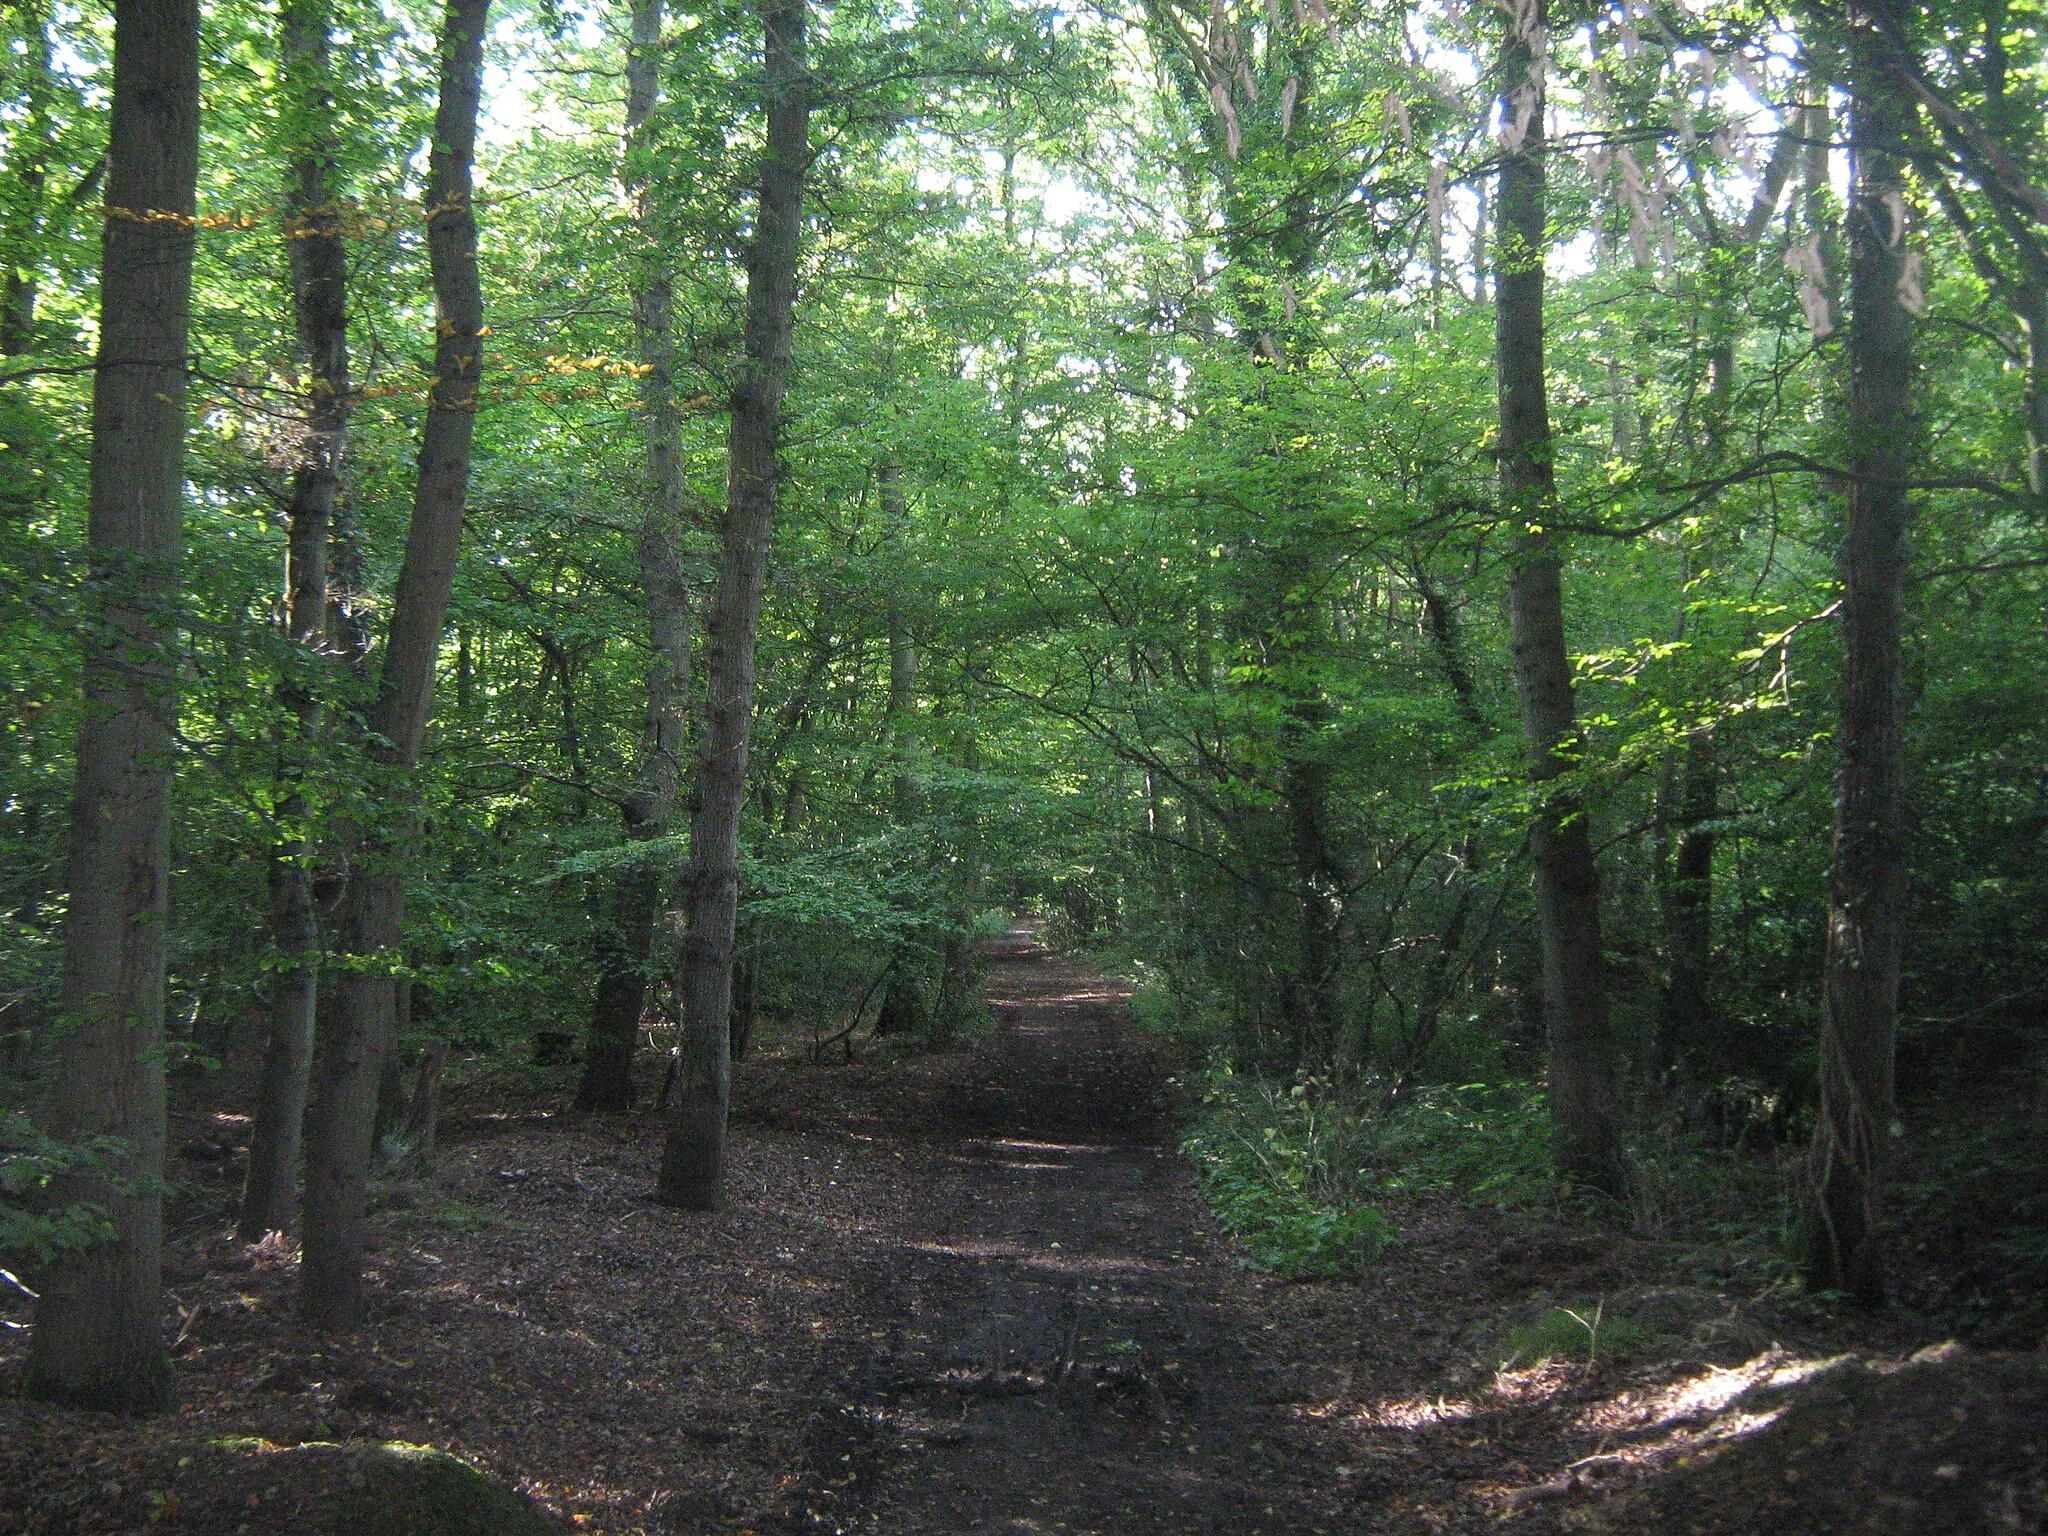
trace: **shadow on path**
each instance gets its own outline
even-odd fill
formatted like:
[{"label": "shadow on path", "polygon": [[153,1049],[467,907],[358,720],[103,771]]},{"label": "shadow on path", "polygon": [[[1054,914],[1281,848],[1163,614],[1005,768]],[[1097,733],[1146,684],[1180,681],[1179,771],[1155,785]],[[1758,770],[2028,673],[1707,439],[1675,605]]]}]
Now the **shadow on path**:
[{"label": "shadow on path", "polygon": [[1171,1143],[1165,1060],[1132,1026],[1120,987],[1044,950],[1028,923],[989,947],[988,992],[997,1028],[890,1104],[881,1133],[922,1142],[928,1187],[913,1225],[882,1247],[870,1288],[874,1349],[830,1362],[791,1529],[899,1536],[977,1536],[981,1533],[1303,1533],[1332,1528],[1318,1491],[1330,1486],[1270,1407],[1285,1392],[1223,1296],[1220,1261],[1206,1250],[1204,1214]]}]

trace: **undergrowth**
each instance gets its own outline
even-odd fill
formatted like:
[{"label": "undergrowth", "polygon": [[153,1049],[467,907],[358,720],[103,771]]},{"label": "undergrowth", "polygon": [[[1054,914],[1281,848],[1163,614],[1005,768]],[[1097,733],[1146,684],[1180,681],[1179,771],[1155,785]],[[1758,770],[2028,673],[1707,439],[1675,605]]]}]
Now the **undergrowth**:
[{"label": "undergrowth", "polygon": [[1504,1212],[1530,1212],[1561,1220],[1595,1220],[1656,1238],[1773,1245],[1789,1213],[1787,1175],[1776,1159],[1707,1147],[1665,1123],[1644,1123],[1629,1136],[1630,1192],[1622,1209],[1572,1190],[1553,1176],[1549,1106],[1541,1086],[1520,1081],[1406,1087],[1395,1093],[1371,1079],[1342,1088],[1308,1076],[1286,1085],[1237,1074],[1225,1066],[1211,1071],[1185,1145],[1220,1220],[1255,1267],[1303,1277],[1354,1272],[1397,1238],[1382,1203],[1427,1195]]},{"label": "undergrowth", "polygon": [[1326,1139],[1332,1130],[1343,1135],[1342,1121],[1320,1120],[1304,1095],[1289,1099],[1254,1089],[1248,1097],[1220,1089],[1211,1095],[1212,1108],[1183,1141],[1209,1201],[1225,1230],[1238,1242],[1246,1262],[1254,1268],[1296,1277],[1327,1278],[1356,1272],[1399,1236],[1391,1221],[1362,1198],[1363,1191],[1342,1172],[1347,1159],[1333,1156]]},{"label": "undergrowth", "polygon": [[1555,1359],[1583,1360],[1590,1365],[1600,1360],[1619,1361],[1634,1355],[1662,1336],[1661,1331],[1639,1320],[1609,1313],[1602,1301],[1585,1306],[1552,1308],[1531,1322],[1512,1325],[1502,1333],[1495,1351],[1496,1363],[1502,1370],[1513,1370]]}]

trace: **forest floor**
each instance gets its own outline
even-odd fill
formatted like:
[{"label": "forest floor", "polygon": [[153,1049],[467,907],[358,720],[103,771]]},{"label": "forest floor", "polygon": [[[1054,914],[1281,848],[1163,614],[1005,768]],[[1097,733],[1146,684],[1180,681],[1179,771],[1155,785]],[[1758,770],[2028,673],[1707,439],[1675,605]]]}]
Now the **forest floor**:
[{"label": "forest floor", "polygon": [[[1023,926],[989,953],[992,1032],[948,1054],[820,1067],[795,1048],[748,1063],[739,1077],[730,1211],[691,1217],[649,1202],[660,1127],[506,1109],[454,1121],[433,1187],[395,1191],[375,1219],[371,1321],[353,1335],[316,1342],[292,1326],[290,1251],[223,1241],[218,1216],[245,1127],[224,1115],[184,1125],[185,1224],[170,1252],[182,1412],[136,1423],[0,1402],[0,1532],[266,1533],[313,1529],[314,1485],[262,1452],[313,1440],[402,1440],[450,1449],[593,1533],[862,1533],[866,1536],[1176,1536],[1604,1528],[1604,1505],[1744,1427],[1737,1397],[1851,1347],[1899,1352],[1915,1343],[1674,1278],[1666,1248],[1433,1200],[1401,1205],[1402,1240],[1360,1279],[1287,1284],[1245,1271],[1211,1220],[1175,1147],[1173,1061],[1130,1021],[1119,986],[1043,949]],[[1627,1309],[1619,1360],[1571,1351],[1515,1370],[1499,1364],[1502,1318],[1537,1316],[1555,1303]],[[1615,1529],[1807,1530],[1767,1518],[1755,1479],[1717,1494],[1731,1505]],[[24,1334],[0,1330],[0,1371],[12,1375]],[[1933,1490],[1977,1475],[1944,1462]]]}]

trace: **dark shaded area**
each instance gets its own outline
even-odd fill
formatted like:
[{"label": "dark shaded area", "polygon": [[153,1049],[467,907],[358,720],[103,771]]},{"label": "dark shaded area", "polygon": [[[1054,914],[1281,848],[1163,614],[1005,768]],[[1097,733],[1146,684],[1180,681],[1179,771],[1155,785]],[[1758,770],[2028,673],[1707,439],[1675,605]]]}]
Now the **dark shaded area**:
[{"label": "dark shaded area", "polygon": [[996,1030],[966,1054],[942,1060],[882,1108],[882,1134],[950,1141],[915,1224],[865,1281],[883,1337],[872,1351],[834,1356],[820,1375],[805,1486],[782,1527],[792,1532],[965,1533],[1044,1531],[1223,1533],[1309,1531],[1335,1516],[1334,1473],[1276,1407],[1289,1396],[1285,1372],[1245,1339],[1247,1324],[1200,1247],[1205,1222],[1169,1140],[1167,1062],[1129,1023],[1121,991],[1070,961],[1047,954],[1027,925],[987,952]]},{"label": "dark shaded area", "polygon": [[1730,1404],[1730,1414],[1769,1416],[1765,1426],[1703,1454],[1600,1510],[1591,1527],[1605,1531],[1653,1531],[1678,1536],[1832,1536],[1851,1531],[1883,1536],[1945,1536],[1949,1533],[2038,1532],[2048,1528],[2048,1356],[1977,1356],[1954,1346],[1941,1346],[1900,1364],[1845,1360],[1796,1385],[1755,1387]]}]

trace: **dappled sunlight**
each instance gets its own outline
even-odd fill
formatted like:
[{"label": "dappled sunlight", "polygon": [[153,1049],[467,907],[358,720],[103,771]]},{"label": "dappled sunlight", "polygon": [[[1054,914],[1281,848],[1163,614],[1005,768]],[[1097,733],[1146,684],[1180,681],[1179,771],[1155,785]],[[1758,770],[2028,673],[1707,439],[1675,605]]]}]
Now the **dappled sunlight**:
[{"label": "dappled sunlight", "polygon": [[1443,1397],[1419,1397],[1383,1402],[1350,1417],[1350,1422],[1373,1427],[1412,1430],[1442,1423],[1459,1422],[1473,1418],[1479,1410],[1470,1400],[1449,1400]]},{"label": "dappled sunlight", "polygon": [[1013,1241],[961,1240],[956,1242],[934,1241],[914,1241],[904,1245],[916,1251],[949,1257],[981,1260],[1027,1258],[1035,1250]]},{"label": "dappled sunlight", "polygon": [[964,1238],[960,1239],[913,1241],[902,1245],[917,1252],[978,1262],[1017,1261],[1026,1269],[1076,1279],[1115,1279],[1174,1273],[1180,1266],[1179,1262],[1118,1253],[1088,1253],[1064,1250],[1059,1242],[1041,1245],[1008,1240]]},{"label": "dappled sunlight", "polygon": [[1545,1401],[1556,1396],[1570,1387],[1581,1373],[1580,1368],[1569,1362],[1553,1358],[1541,1360],[1521,1369],[1500,1369],[1495,1374],[1491,1389],[1493,1397],[1501,1402],[1519,1405]]},{"label": "dappled sunlight", "polygon": [[[1792,1357],[1774,1348],[1736,1367],[1709,1367],[1705,1373],[1647,1393],[1622,1393],[1618,1398],[1596,1405],[1581,1416],[1581,1424],[1597,1429],[1632,1427],[1663,1428],[1719,1414],[1744,1393],[1756,1387],[1783,1388],[1794,1386],[1837,1363],[1840,1357]],[[1769,1422],[1768,1414],[1750,1429]]]},{"label": "dappled sunlight", "polygon": [[1130,1255],[1088,1255],[1042,1252],[1030,1258],[1027,1268],[1073,1278],[1128,1279],[1174,1273],[1179,1267],[1179,1263]]}]

